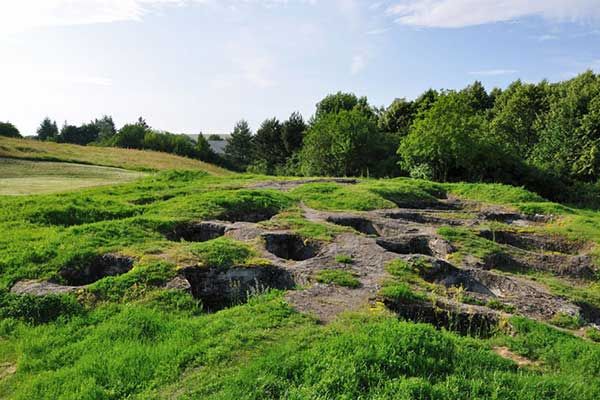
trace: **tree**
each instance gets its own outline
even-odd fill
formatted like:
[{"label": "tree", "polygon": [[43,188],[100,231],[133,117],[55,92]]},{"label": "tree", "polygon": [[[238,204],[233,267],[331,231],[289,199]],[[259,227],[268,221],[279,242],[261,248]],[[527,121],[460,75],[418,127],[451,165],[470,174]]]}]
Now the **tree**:
[{"label": "tree", "polygon": [[379,117],[378,123],[379,129],[384,132],[395,133],[401,137],[406,136],[414,118],[415,112],[414,104],[402,98],[398,99],[395,99],[389,107],[383,111]]},{"label": "tree", "polygon": [[460,93],[464,95],[472,109],[476,112],[483,112],[493,107],[494,103],[492,98],[488,94],[485,88],[480,81],[477,81],[463,89]]},{"label": "tree", "polygon": [[349,111],[343,110],[337,113],[322,114],[309,128],[304,139],[304,146],[300,154],[302,172],[307,175],[348,176],[369,175],[376,167],[381,155],[379,151],[381,138],[374,120],[356,108]]},{"label": "tree", "polygon": [[418,119],[412,127],[408,136],[401,142],[398,152],[401,158],[401,167],[410,172],[425,168],[430,171],[433,179],[443,181],[460,179],[475,180],[483,178],[487,167],[494,162],[495,153],[487,150],[494,146],[487,146],[486,139],[486,121],[482,114],[473,109],[470,99],[466,95],[453,92],[447,92],[439,97],[430,109],[423,114],[422,118]]},{"label": "tree", "polygon": [[104,140],[108,140],[114,136],[116,132],[115,124],[111,116],[105,115],[99,119],[95,119],[93,123],[98,129],[98,139],[102,141]]},{"label": "tree", "polygon": [[38,139],[43,141],[50,140],[56,140],[59,134],[57,125],[55,121],[51,121],[47,116],[42,122],[37,130],[37,135]]},{"label": "tree", "polygon": [[0,122],[0,136],[18,138],[22,137],[19,131],[14,125],[9,122]]},{"label": "tree", "polygon": [[254,155],[254,145],[251,131],[246,120],[241,120],[236,123],[233,131],[228,139],[224,150],[226,159],[238,170],[243,171],[252,163]]},{"label": "tree", "polygon": [[326,114],[335,114],[344,111],[350,111],[356,109],[363,113],[365,115],[372,118],[375,118],[375,113],[371,106],[370,106],[366,97],[362,97],[358,98],[355,94],[339,92],[338,93],[329,95],[320,101],[316,106],[315,120]]},{"label": "tree", "polygon": [[112,139],[110,142],[113,146],[127,148],[141,149],[144,148],[144,144],[145,136],[149,129],[142,124],[136,123],[134,124],[128,124],[124,125]]},{"label": "tree", "polygon": [[255,160],[262,161],[266,168],[266,173],[273,173],[276,166],[285,164],[285,147],[282,136],[282,126],[277,118],[264,120],[263,122],[257,131],[253,139],[255,154]]},{"label": "tree", "polygon": [[598,105],[600,94],[600,78],[590,70],[572,79],[553,86],[550,96],[549,107],[540,124],[539,133],[539,139],[535,146],[531,155],[532,162],[537,166],[558,176],[568,179],[591,181],[598,179],[597,161],[598,138],[597,121]]},{"label": "tree", "polygon": [[216,134],[209,134],[207,140],[212,141],[222,141],[224,140],[220,135]]},{"label": "tree", "polygon": [[493,117],[490,126],[491,133],[508,146],[512,151],[517,152],[525,159],[529,158],[532,151],[539,139],[539,131],[543,117],[548,112],[548,99],[549,91],[547,86],[543,81],[540,85],[524,84],[519,80],[512,84],[502,93],[497,96],[492,113]]},{"label": "tree", "polygon": [[308,128],[299,112],[293,112],[290,116],[283,124],[282,129],[282,138],[286,153],[286,158],[289,157],[296,152],[302,147],[304,131]]}]

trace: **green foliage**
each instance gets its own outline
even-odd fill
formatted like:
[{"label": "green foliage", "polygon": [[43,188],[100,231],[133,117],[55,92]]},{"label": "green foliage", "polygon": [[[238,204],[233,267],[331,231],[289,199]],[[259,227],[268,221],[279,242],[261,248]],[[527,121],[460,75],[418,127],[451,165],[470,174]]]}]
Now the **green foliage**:
[{"label": "green foliage", "polygon": [[489,299],[484,305],[488,307],[496,310],[503,311],[509,313],[514,313],[516,309],[513,305],[505,304],[500,301],[496,299]]},{"label": "green foliage", "polygon": [[8,122],[0,122],[0,136],[16,138],[20,138],[21,136],[20,132],[19,131],[12,123]]},{"label": "green foliage", "polygon": [[351,255],[345,254],[337,254],[335,257],[335,261],[339,263],[346,264],[352,264],[354,261]]},{"label": "green foliage", "polygon": [[435,180],[447,181],[460,179],[475,180],[482,179],[490,175],[508,155],[502,153],[502,147],[486,135],[487,129],[487,123],[483,115],[476,112],[469,103],[469,98],[463,94],[448,92],[442,95],[429,110],[421,115],[412,126],[409,135],[401,142],[398,152],[401,158],[401,167],[407,171],[412,171],[425,165],[429,167]]},{"label": "green foliage", "polygon": [[583,324],[583,322],[579,316],[575,316],[562,313],[557,313],[559,314],[554,315],[550,321],[553,324],[560,327],[570,329],[576,329],[580,328]]},{"label": "green foliage", "polygon": [[79,126],[70,125],[66,124],[61,128],[59,135],[57,139],[61,142],[82,145],[86,145],[97,140],[100,132],[98,127],[93,123],[86,124]]},{"label": "green foliage", "polygon": [[226,237],[221,237],[216,239],[201,243],[197,243],[190,246],[191,253],[199,257],[204,267],[224,269],[245,264],[255,253],[249,246],[245,244]]},{"label": "green foliage", "polygon": [[0,319],[9,318],[21,319],[28,323],[37,324],[47,323],[55,320],[60,317],[73,316],[83,313],[83,308],[72,295],[49,295],[45,296],[25,295],[17,295],[0,291]]},{"label": "green foliage", "polygon": [[395,133],[400,137],[406,136],[413,121],[415,116],[415,105],[411,102],[403,98],[399,99],[395,99],[387,109],[379,116],[378,125],[381,130],[385,132]]},{"label": "green foliage", "polygon": [[362,97],[358,98],[355,94],[339,92],[337,93],[328,95],[316,105],[315,120],[329,114],[337,114],[346,111],[351,111],[355,110],[370,118],[375,116],[373,111],[366,97]]},{"label": "green foliage", "polygon": [[42,122],[37,130],[37,135],[38,139],[43,141],[46,140],[56,140],[59,134],[58,128],[56,122],[51,120],[47,116]]},{"label": "green foliage", "polygon": [[351,272],[343,270],[335,269],[326,269],[317,272],[315,276],[316,280],[321,283],[330,284],[334,284],[340,286],[352,288],[356,288],[360,286],[360,282]]},{"label": "green foliage", "polygon": [[227,141],[227,144],[225,148],[225,156],[236,169],[243,171],[250,165],[253,160],[254,154],[254,144],[252,138],[252,133],[246,120],[241,120],[236,123],[233,131]]},{"label": "green foliage", "polygon": [[596,328],[587,328],[585,332],[586,337],[591,340],[595,342],[599,342],[600,344],[600,330],[599,330]]},{"label": "green foliage", "polygon": [[367,176],[371,173],[376,173],[378,161],[383,157],[380,151],[381,137],[374,120],[358,110],[354,109],[350,111],[343,110],[337,113],[329,113],[317,118],[307,131],[301,155],[302,170],[305,175],[346,176]]},{"label": "green foliage", "polygon": [[288,158],[293,154],[301,149],[303,142],[304,131],[308,128],[299,112],[293,112],[290,116],[282,125],[282,138],[287,155]]},{"label": "green foliage", "polygon": [[275,166],[285,164],[286,150],[282,134],[283,128],[278,119],[272,118],[264,121],[256,132],[256,134],[253,139],[255,154],[254,158],[256,162],[262,162],[266,167],[266,173],[273,174]]},{"label": "green foliage", "polygon": [[416,293],[408,284],[401,282],[395,283],[388,283],[383,286],[379,293],[382,296],[392,300],[411,303],[411,302],[426,301],[427,297],[420,293]]}]

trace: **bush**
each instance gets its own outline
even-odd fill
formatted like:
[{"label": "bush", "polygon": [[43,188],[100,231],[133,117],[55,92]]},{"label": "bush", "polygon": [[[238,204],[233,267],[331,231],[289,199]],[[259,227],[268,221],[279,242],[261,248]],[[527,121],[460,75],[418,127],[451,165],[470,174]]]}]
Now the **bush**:
[{"label": "bush", "polygon": [[19,295],[8,293],[0,293],[0,318],[17,318],[33,324],[41,324],[53,321],[60,317],[66,317],[81,314],[84,310],[82,305],[78,303],[75,297],[71,295],[55,295],[39,296],[24,294],[26,295]]}]

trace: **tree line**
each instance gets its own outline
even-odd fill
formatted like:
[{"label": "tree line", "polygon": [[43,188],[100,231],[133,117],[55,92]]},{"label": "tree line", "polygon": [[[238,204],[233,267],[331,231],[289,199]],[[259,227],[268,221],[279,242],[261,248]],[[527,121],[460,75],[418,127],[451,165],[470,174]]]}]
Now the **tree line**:
[{"label": "tree line", "polygon": [[[387,107],[372,107],[367,98],[341,92],[329,95],[317,103],[314,115],[307,121],[296,111],[283,121],[273,118],[266,119],[254,133],[245,119],[237,122],[228,139],[223,156],[215,154],[204,136],[199,134],[197,142],[186,135],[153,130],[142,118],[117,130],[111,117],[105,116],[80,126],[65,124],[59,130],[55,122],[46,117],[37,131],[37,139],[86,145],[90,144],[162,151],[215,163],[235,170],[266,174],[291,175],[363,176],[382,177],[408,176],[439,181],[473,181],[500,182],[524,186],[552,199],[585,202],[589,200],[598,203],[600,172],[600,76],[588,71],[570,80],[554,83],[545,80],[538,83],[527,83],[517,80],[503,90],[495,88],[488,92],[478,80],[461,90],[428,90],[414,100],[397,98]],[[11,124],[0,124],[0,135],[14,136],[20,134]]]}]

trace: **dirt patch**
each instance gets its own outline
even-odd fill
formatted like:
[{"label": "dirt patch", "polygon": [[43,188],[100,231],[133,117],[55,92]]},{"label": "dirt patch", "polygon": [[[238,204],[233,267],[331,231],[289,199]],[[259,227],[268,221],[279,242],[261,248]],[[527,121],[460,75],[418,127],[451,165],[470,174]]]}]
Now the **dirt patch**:
[{"label": "dirt patch", "polygon": [[267,233],[262,235],[265,245],[266,250],[278,257],[284,259],[298,261],[303,261],[315,257],[319,251],[319,247],[318,243],[312,241],[304,240],[301,236],[288,233]]},{"label": "dirt patch", "polygon": [[107,276],[116,276],[128,272],[133,266],[134,260],[133,258],[117,254],[104,254],[106,255],[97,256],[90,259],[82,265],[67,267],[59,272],[60,277],[70,286],[83,286],[97,281]]},{"label": "dirt patch", "polygon": [[286,191],[305,184],[316,183],[335,183],[345,185],[352,185],[358,183],[358,179],[348,178],[329,178],[325,179],[305,179],[289,181],[276,181],[264,182],[260,183],[250,186],[251,188],[264,189],[270,189],[281,190]]},{"label": "dirt patch", "polygon": [[295,282],[289,271],[273,266],[258,266],[254,267],[236,267],[225,270],[213,268],[188,267],[182,270],[183,275],[190,285],[192,295],[201,300],[205,308],[209,311],[214,311],[246,301],[250,295],[264,292],[269,289],[290,289],[295,286]]},{"label": "dirt patch", "polygon": [[202,242],[214,239],[224,235],[229,225],[215,222],[189,222],[187,223],[179,224],[174,227],[172,231],[166,233],[166,237],[170,240],[175,241],[179,241],[184,240],[190,242]]},{"label": "dirt patch", "polygon": [[371,235],[379,235],[378,231],[372,221],[366,218],[355,216],[330,216],[327,218],[327,222],[339,225],[344,226],[350,227],[359,232],[364,234]]},{"label": "dirt patch", "polygon": [[17,365],[12,363],[0,363],[0,380],[5,378],[16,373],[17,369]]},{"label": "dirt patch", "polygon": [[523,367],[528,366],[537,365],[537,363],[525,357],[519,355],[513,352],[506,347],[494,347],[493,350],[496,354],[504,358],[515,362],[519,367]]},{"label": "dirt patch", "polygon": [[508,245],[529,251],[554,252],[568,254],[577,254],[585,248],[585,243],[571,241],[560,235],[543,235],[531,233],[520,233],[508,231],[498,231],[482,230],[479,235],[484,238],[500,244]]}]

